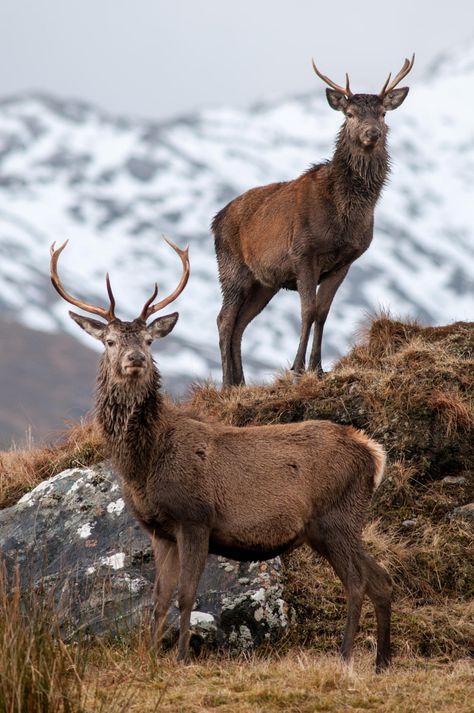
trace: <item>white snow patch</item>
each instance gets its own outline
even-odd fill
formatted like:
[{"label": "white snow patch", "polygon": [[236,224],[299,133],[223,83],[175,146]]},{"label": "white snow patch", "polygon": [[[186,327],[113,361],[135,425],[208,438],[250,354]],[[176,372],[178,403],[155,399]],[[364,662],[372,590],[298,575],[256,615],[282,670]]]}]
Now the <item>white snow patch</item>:
[{"label": "white snow patch", "polygon": [[[52,299],[48,279],[48,246],[59,234],[71,237],[61,261],[64,281],[91,302],[103,303],[105,271],[109,270],[121,299],[122,318],[133,318],[158,277],[163,295],[173,290],[181,270],[175,254],[156,236],[168,232],[179,245],[190,243],[192,274],[185,293],[177,302],[181,322],[159,352],[158,363],[166,379],[220,378],[218,338],[215,320],[221,301],[213,242],[207,228],[214,214],[240,192],[271,182],[296,178],[311,163],[330,158],[341,116],[329,110],[322,90],[316,95],[290,98],[245,111],[225,107],[198,112],[190,124],[177,119],[155,130],[149,123],[135,120],[123,124],[92,107],[81,108],[77,121],[70,121],[48,101],[24,95],[0,106],[2,173],[9,178],[0,188],[0,302],[4,310],[21,315],[22,322],[47,330],[67,333],[93,349],[101,347],[69,320],[67,304]],[[473,318],[474,219],[472,195],[474,184],[473,96],[461,90],[474,79],[473,41],[444,54],[426,77],[412,77],[410,94],[400,111],[390,113],[390,151],[393,162],[392,176],[375,211],[375,239],[366,254],[357,260],[337,294],[329,316],[323,342],[325,363],[346,350],[366,314],[384,305],[396,315],[418,317],[422,322],[439,323]],[[291,363],[298,342],[300,305],[297,294],[282,290],[246,331],[243,344],[247,378],[263,380]],[[27,494],[20,503],[32,506],[34,495]],[[463,95],[464,111],[459,111],[459,95]],[[33,116],[40,131],[29,128]]]}]

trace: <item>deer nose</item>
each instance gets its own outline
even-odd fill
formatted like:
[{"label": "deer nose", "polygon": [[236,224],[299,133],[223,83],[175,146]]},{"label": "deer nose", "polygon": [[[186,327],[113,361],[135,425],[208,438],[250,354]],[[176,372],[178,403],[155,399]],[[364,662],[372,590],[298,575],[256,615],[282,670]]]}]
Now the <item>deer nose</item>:
[{"label": "deer nose", "polygon": [[138,351],[132,351],[134,352],[130,352],[127,356],[128,361],[132,366],[136,366],[139,367],[144,365],[146,360],[145,356],[142,352]]},{"label": "deer nose", "polygon": [[366,137],[371,141],[376,141],[380,138],[381,132],[377,127],[369,127],[366,131]]}]

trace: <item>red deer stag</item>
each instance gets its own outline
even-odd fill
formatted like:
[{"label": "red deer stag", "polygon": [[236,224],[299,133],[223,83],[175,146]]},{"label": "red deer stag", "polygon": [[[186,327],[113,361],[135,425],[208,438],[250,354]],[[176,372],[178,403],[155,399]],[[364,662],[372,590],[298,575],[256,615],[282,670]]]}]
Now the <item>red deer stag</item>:
[{"label": "red deer stag", "polygon": [[281,288],[298,290],[301,306],[301,332],[298,348],[292,369],[296,372],[304,371],[309,335],[314,324],[314,332],[309,368],[322,374],[321,349],[323,329],[331,304],[352,263],[368,249],[373,237],[374,208],[389,171],[389,158],[386,145],[387,128],[384,118],[386,111],[398,108],[407,96],[408,88],[394,88],[412,70],[415,55],[390,82],[390,74],[379,94],[352,94],[347,74],[345,89],[321,74],[313,62],[315,73],[332,88],[325,90],[330,107],[343,112],[345,120],[339,132],[333,157],[330,161],[314,166],[294,180],[251,189],[233,200],[216,215],[212,223],[223,301],[217,321],[219,333],[224,385],[244,384],[241,354],[241,343],[244,330]]},{"label": "red deer stag", "polygon": [[71,319],[106,347],[99,365],[96,398],[96,415],[114,465],[121,478],[124,497],[135,516],[151,537],[156,563],[156,581],[154,591],[155,643],[160,643],[173,593],[177,585],[180,614],[178,660],[185,660],[188,655],[190,616],[208,552],[243,561],[264,560],[306,543],[328,560],[348,592],[348,618],[342,646],[343,658],[350,659],[364,595],[368,594],[375,608],[378,632],[377,671],[389,665],[390,658],[391,578],[365,550],[360,538],[369,502],[384,473],[384,450],[359,430],[325,421],[238,428],[194,417],[163,400],[159,372],[152,358],[151,343],[172,331],[178,319],[178,313],[161,316],[147,325],[145,320],[179,296],[189,276],[188,253],[169,242],[182,260],[183,275],[176,291],[156,304],[157,286],[136,320],[123,322],[114,315],[114,300],[107,275],[110,308],[96,307],[73,297],[62,287],[57,270],[58,257],[65,246],[51,250],[51,277],[54,287],[65,300],[78,307],[103,318],[105,322],[70,312]]}]

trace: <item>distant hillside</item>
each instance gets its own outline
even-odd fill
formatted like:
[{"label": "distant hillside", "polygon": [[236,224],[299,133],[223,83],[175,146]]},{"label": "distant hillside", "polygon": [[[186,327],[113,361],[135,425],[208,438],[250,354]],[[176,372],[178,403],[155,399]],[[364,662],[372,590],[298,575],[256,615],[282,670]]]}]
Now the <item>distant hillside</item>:
[{"label": "distant hillside", "polygon": [[[69,320],[66,306],[52,291],[48,278],[50,242],[71,239],[61,259],[64,280],[71,290],[102,305],[105,296],[104,273],[110,271],[120,316],[135,317],[157,280],[163,294],[174,287],[179,275],[179,260],[159,237],[165,232],[180,244],[190,243],[191,275],[187,289],[177,303],[180,319],[171,339],[157,346],[160,367],[179,392],[195,378],[221,378],[216,323],[220,299],[214,250],[209,225],[214,214],[232,198],[253,186],[296,177],[312,163],[329,158],[342,117],[328,107],[322,84],[315,79],[314,92],[240,111],[229,107],[206,110],[163,123],[120,118],[84,102],[36,93],[9,97],[0,101],[0,316],[49,332],[67,333],[90,348],[97,346]],[[376,211],[374,242],[366,254],[355,263],[337,295],[326,326],[324,345],[325,364],[344,353],[367,314],[385,306],[397,315],[414,317],[431,324],[471,318],[474,313],[474,179],[473,100],[466,88],[474,82],[474,43],[442,56],[424,78],[419,76],[416,65],[409,78],[410,92],[402,108],[387,115],[393,172]],[[298,296],[282,290],[245,333],[243,348],[247,377],[264,381],[291,363],[296,349],[300,324]],[[10,358],[10,379],[18,382],[21,363]],[[382,81],[386,71],[374,66],[374,87]],[[8,405],[21,425],[26,421],[14,402]],[[81,410],[83,402],[70,402],[70,409]],[[8,339],[1,348],[9,350]]]},{"label": "distant hillside", "polygon": [[76,420],[92,407],[92,394],[96,371],[97,355],[66,334],[49,334],[29,329],[18,324],[0,319],[0,446],[7,447],[13,438],[19,444],[31,436],[35,441],[42,440],[64,429],[69,421]]}]

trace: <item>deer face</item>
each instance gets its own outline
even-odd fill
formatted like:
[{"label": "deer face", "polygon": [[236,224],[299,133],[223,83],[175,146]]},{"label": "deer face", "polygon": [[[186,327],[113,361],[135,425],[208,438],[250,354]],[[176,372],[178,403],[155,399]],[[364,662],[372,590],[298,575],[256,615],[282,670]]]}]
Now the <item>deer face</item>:
[{"label": "deer face", "polygon": [[407,96],[409,89],[405,87],[396,89],[397,84],[412,70],[415,57],[414,53],[411,62],[406,58],[401,69],[393,79],[389,75],[379,94],[355,94],[351,91],[349,77],[346,73],[346,87],[339,85],[318,70],[313,59],[313,68],[318,77],[332,88],[325,91],[329,105],[335,110],[342,111],[346,117],[344,128],[351,141],[368,150],[372,149],[386,136],[387,130],[384,119],[386,111],[398,108]]},{"label": "deer face", "polygon": [[173,329],[178,319],[178,313],[173,313],[156,319],[147,326],[143,320],[137,319],[131,322],[126,322],[116,319],[107,324],[91,318],[83,316],[73,312],[69,312],[72,319],[89,334],[103,343],[105,348],[105,360],[111,373],[120,380],[135,380],[146,379],[153,367],[153,359],[151,351],[151,346],[154,340],[167,336]]},{"label": "deer face", "polygon": [[377,96],[361,94],[352,96],[345,110],[346,122],[346,130],[348,135],[352,141],[358,143],[368,150],[373,149],[381,139],[386,137],[387,129],[384,118],[386,113],[381,100]]},{"label": "deer face", "polygon": [[180,257],[183,270],[181,279],[174,292],[157,303],[153,303],[159,291],[156,284],[152,294],[145,304],[138,318],[130,322],[122,321],[115,316],[115,300],[107,273],[106,283],[109,300],[109,308],[105,308],[93,305],[72,296],[63,286],[57,270],[59,256],[66,246],[68,241],[55,250],[54,242],[50,250],[51,258],[50,273],[53,286],[63,299],[87,312],[98,315],[104,319],[106,323],[73,312],[69,312],[72,319],[89,334],[103,343],[105,347],[105,361],[109,368],[109,373],[113,373],[118,379],[145,379],[153,370],[153,358],[151,352],[151,346],[154,340],[166,336],[174,327],[178,318],[178,313],[173,313],[156,319],[147,326],[146,322],[149,317],[175,300],[185,288],[189,277],[189,265],[188,248],[182,250],[165,237],[166,241]]},{"label": "deer face", "polygon": [[328,102],[333,109],[341,111],[345,114],[346,120],[344,128],[351,141],[370,151],[380,142],[385,139],[388,129],[384,118],[387,110],[395,109],[403,102],[408,92],[408,88],[394,90],[384,98],[377,95],[363,94],[354,94],[348,98],[335,90],[330,89],[326,90]]}]

